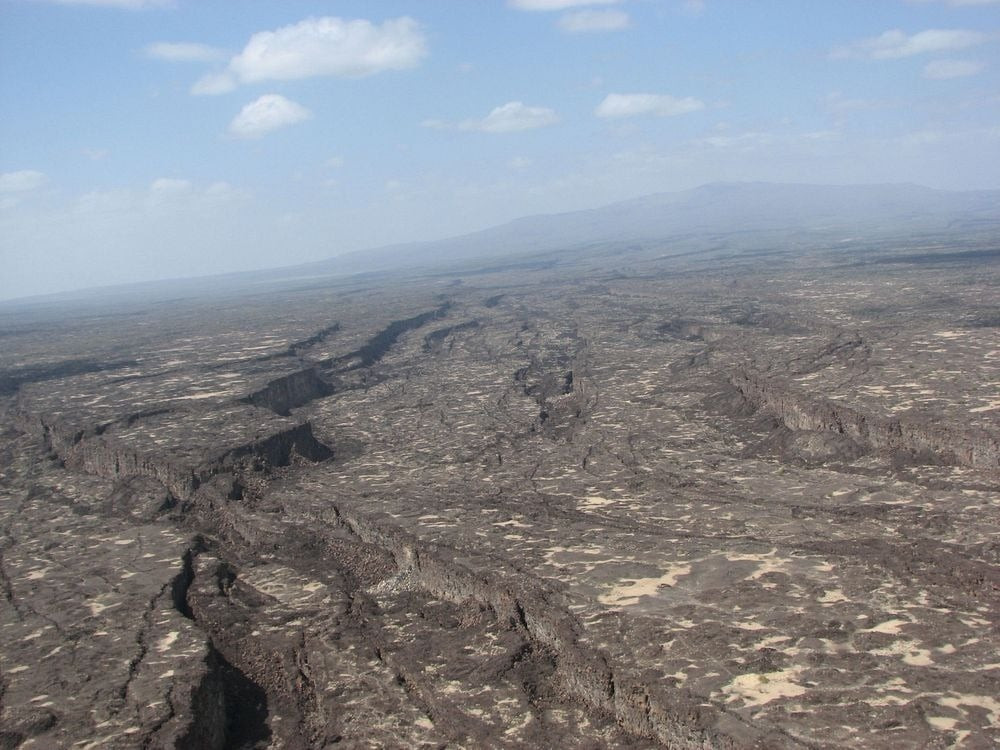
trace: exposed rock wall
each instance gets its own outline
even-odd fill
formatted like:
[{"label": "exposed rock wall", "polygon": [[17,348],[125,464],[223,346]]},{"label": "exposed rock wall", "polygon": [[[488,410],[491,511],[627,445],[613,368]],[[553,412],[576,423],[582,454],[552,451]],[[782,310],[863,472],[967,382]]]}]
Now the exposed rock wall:
[{"label": "exposed rock wall", "polygon": [[558,679],[570,697],[615,718],[621,727],[630,734],[663,743],[666,747],[688,750],[711,748],[797,748],[801,744],[778,732],[766,732],[705,703],[684,689],[659,687],[659,680],[614,669],[600,650],[580,641],[578,624],[538,582],[526,576],[501,572],[496,565],[482,567],[495,570],[489,577],[466,566],[453,550],[424,544],[402,530],[368,517],[337,510],[331,525],[342,524],[363,541],[389,551],[410,580],[433,595],[452,602],[476,601],[490,608],[497,618],[523,630],[534,644],[554,655]]},{"label": "exposed rock wall", "polygon": [[300,407],[314,400],[331,395],[334,391],[334,387],[321,378],[315,368],[308,368],[271,381],[263,388],[250,394],[243,401],[255,406],[269,409],[282,416],[289,416],[292,409]]},{"label": "exposed rock wall", "polygon": [[19,425],[42,435],[51,451],[68,467],[101,477],[115,479],[143,476],[155,478],[176,498],[186,500],[202,484],[221,472],[229,471],[242,459],[252,459],[269,466],[286,466],[297,456],[309,461],[321,461],[333,456],[332,451],[314,436],[310,422],[300,423],[224,452],[194,465],[171,460],[166,453],[145,453],[107,433],[101,434],[87,433],[58,419],[22,415]]},{"label": "exposed rock wall", "polygon": [[884,418],[866,414],[856,409],[825,399],[807,396],[751,370],[742,370],[731,375],[730,381],[754,408],[771,410],[791,429],[835,432],[846,436],[875,451],[900,455],[928,462],[955,464],[981,469],[1000,469],[1000,438],[995,434],[986,431],[906,418]]}]

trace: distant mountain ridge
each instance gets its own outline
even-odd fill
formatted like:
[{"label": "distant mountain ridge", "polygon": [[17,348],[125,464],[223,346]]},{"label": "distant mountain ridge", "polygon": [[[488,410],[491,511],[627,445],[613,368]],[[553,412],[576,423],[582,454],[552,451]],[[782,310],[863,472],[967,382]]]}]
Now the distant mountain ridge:
[{"label": "distant mountain ridge", "polygon": [[710,252],[709,248],[739,254],[749,245],[771,247],[793,241],[798,245],[924,232],[986,235],[1000,240],[1000,190],[953,192],[906,184],[840,186],[740,182],[707,184],[687,191],[653,194],[592,209],[528,216],[462,236],[361,250],[311,263],[202,277],[153,281],[1,302],[0,306],[53,303],[87,298],[99,291],[102,299],[144,298],[210,294],[321,278],[438,267],[507,266],[538,261],[531,256],[582,253],[586,251],[610,252],[638,245],[656,248],[674,247],[688,256]]},{"label": "distant mountain ridge", "polygon": [[941,230],[957,224],[995,226],[1000,232],[1000,190],[952,192],[908,184],[848,185],[844,186],[737,182],[711,183],[686,191],[654,194],[593,209],[523,217],[501,225],[455,237],[358,251],[298,267],[321,273],[352,273],[552,251],[595,243],[661,240],[682,235],[777,231],[846,232],[882,230],[891,231]]}]

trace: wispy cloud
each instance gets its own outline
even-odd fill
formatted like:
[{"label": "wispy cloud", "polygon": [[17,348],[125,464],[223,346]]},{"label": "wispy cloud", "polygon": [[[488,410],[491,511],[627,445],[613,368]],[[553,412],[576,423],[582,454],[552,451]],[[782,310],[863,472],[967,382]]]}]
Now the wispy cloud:
[{"label": "wispy cloud", "polygon": [[469,119],[454,123],[435,119],[423,121],[422,126],[437,129],[447,129],[493,133],[506,133],[530,130],[555,124],[559,118],[554,110],[544,107],[528,106],[519,101],[513,101],[494,108],[486,117],[479,119]]},{"label": "wispy cloud", "polygon": [[614,31],[620,30],[630,27],[630,18],[628,14],[619,10],[611,9],[609,10],[582,10],[565,14],[559,18],[557,24],[560,29],[568,33],[588,33]]},{"label": "wispy cloud", "polygon": [[888,103],[883,100],[874,100],[848,96],[840,91],[833,91],[823,97],[822,102],[827,111],[836,116],[842,116],[855,111],[874,110],[885,107]]},{"label": "wispy cloud", "polygon": [[304,107],[278,94],[266,94],[243,107],[239,114],[234,118],[229,127],[230,134],[238,138],[251,139],[260,137],[274,131],[303,121],[311,117],[311,112]]},{"label": "wispy cloud", "polygon": [[72,212],[79,216],[90,216],[116,214],[123,216],[147,217],[168,212],[182,212],[194,209],[211,209],[220,205],[246,199],[250,195],[225,181],[214,182],[207,185],[197,185],[189,179],[173,177],[161,177],[155,179],[144,188],[120,188],[90,191],[76,198],[72,205]]},{"label": "wispy cloud", "polygon": [[320,76],[358,78],[390,70],[400,70],[415,67],[427,54],[426,40],[419,24],[411,18],[402,17],[375,24],[365,19],[347,20],[333,17],[309,19],[271,31],[263,31],[252,35],[242,52],[232,58],[225,70],[212,72],[196,82],[191,92],[197,94],[218,94],[233,90],[238,84],[280,80],[294,80]]},{"label": "wispy cloud", "polygon": [[691,97],[679,98],[664,94],[637,93],[633,94],[613,94],[608,95],[598,106],[595,111],[595,115],[602,118],[623,118],[643,115],[674,116],[693,112],[703,109],[705,105],[701,100]]},{"label": "wispy cloud", "polygon": [[967,60],[945,59],[930,62],[923,68],[923,77],[934,80],[943,80],[976,75],[984,69],[984,64],[980,62]]},{"label": "wispy cloud", "polygon": [[990,39],[989,35],[979,31],[964,29],[931,29],[908,35],[900,29],[893,29],[874,37],[863,39],[845,46],[835,48],[831,53],[831,58],[842,59],[852,58],[869,59],[897,59],[916,55],[964,49],[982,44]]},{"label": "wispy cloud", "polygon": [[147,57],[172,62],[214,62],[225,58],[225,53],[221,50],[204,44],[180,42],[181,43],[157,42],[146,47],[144,51]]},{"label": "wispy cloud", "polygon": [[736,134],[721,134],[702,137],[693,140],[692,145],[720,149],[752,150],[772,144],[775,140],[774,133],[750,131]]},{"label": "wispy cloud", "polygon": [[558,11],[587,6],[610,5],[619,3],[622,0],[508,0],[508,5],[513,8],[521,10],[532,11]]},{"label": "wispy cloud", "polygon": [[191,88],[191,93],[195,95],[215,95],[224,94],[233,91],[236,87],[236,81],[233,75],[228,71],[208,73],[204,75],[195,82]]},{"label": "wispy cloud", "polygon": [[0,193],[21,193],[36,190],[40,188],[46,184],[47,178],[45,174],[39,171],[33,170],[22,170],[18,171],[10,172],[0,174]]}]

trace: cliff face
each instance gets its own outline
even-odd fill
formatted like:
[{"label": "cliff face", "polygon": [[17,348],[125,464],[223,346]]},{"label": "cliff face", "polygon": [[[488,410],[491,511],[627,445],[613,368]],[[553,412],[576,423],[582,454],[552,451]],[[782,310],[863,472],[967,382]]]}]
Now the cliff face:
[{"label": "cliff face", "polygon": [[291,409],[300,407],[316,399],[331,395],[334,391],[333,386],[322,379],[315,368],[309,368],[271,381],[263,388],[250,394],[244,401],[255,406],[269,409],[282,416],[290,416]]},{"label": "cliff face", "polygon": [[[638,674],[624,666],[613,667],[603,651],[581,641],[578,625],[554,591],[549,591],[532,579],[504,569],[502,562],[481,560],[473,569],[457,558],[451,549],[426,544],[399,528],[377,519],[336,509],[336,516],[323,525],[343,526],[358,539],[390,553],[398,566],[396,573],[438,599],[461,604],[477,602],[486,607],[498,621],[522,632],[533,648],[552,655],[555,676],[563,691],[592,709],[611,717],[630,735],[646,738],[680,750],[700,750],[704,748],[793,748],[801,745],[783,734],[762,730],[705,703],[684,689],[662,688],[651,674]],[[490,576],[478,571],[492,569]]]},{"label": "cliff face", "polygon": [[870,450],[924,463],[954,464],[980,469],[997,470],[1000,466],[1000,437],[984,430],[970,429],[928,421],[877,417],[828,400],[805,395],[751,370],[742,370],[731,375],[730,380],[752,407],[773,412],[789,429],[828,432],[844,435]]},{"label": "cliff face", "polygon": [[66,467],[108,479],[127,479],[135,477],[150,477],[161,483],[177,499],[188,500],[198,487],[220,473],[229,472],[242,460],[249,460],[263,467],[286,467],[297,456],[308,461],[320,461],[332,457],[332,451],[314,436],[311,423],[304,422],[258,437],[247,443],[231,447],[192,463],[175,458],[168,452],[145,452],[107,432],[85,431],[58,419],[21,413],[19,421],[20,426],[42,436],[52,453],[60,459]]}]

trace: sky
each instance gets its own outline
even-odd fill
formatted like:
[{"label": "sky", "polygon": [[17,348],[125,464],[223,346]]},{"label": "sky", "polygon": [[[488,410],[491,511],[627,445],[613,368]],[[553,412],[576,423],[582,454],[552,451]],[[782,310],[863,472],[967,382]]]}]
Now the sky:
[{"label": "sky", "polygon": [[284,266],[389,244],[459,235],[526,215],[588,208],[651,193],[682,190],[718,180],[847,184],[911,182],[951,190],[1000,188],[1000,0],[81,0],[0,0],[0,300],[110,284]]}]

